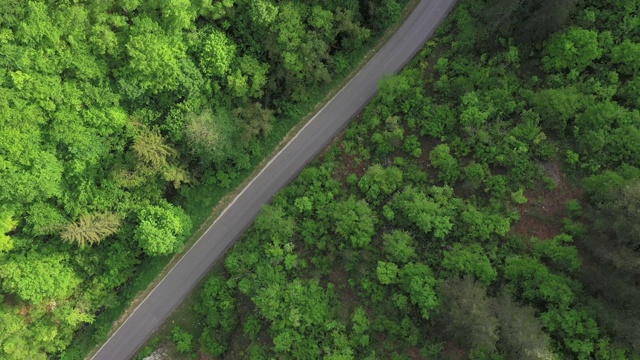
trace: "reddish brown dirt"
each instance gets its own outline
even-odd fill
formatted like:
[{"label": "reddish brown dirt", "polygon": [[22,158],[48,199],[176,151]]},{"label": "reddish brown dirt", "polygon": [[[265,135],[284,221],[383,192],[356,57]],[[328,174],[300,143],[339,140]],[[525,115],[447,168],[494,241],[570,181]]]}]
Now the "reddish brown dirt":
[{"label": "reddish brown dirt", "polygon": [[[329,275],[327,280],[335,285],[335,290],[343,307],[345,316],[350,316],[353,312],[360,302],[357,298],[357,296],[348,284],[349,275],[344,266],[336,266],[333,271]],[[372,318],[372,314],[369,309],[365,309],[370,319]]]},{"label": "reddish brown dirt", "polygon": [[442,357],[446,359],[458,360],[467,359],[468,357],[467,352],[454,342],[445,342],[444,350],[442,353]]},{"label": "reddish brown dirt", "polygon": [[420,353],[419,349],[416,347],[412,347],[408,349],[407,350],[407,355],[412,359],[417,360],[421,360],[425,358],[420,354]]},{"label": "reddish brown dirt", "polygon": [[431,165],[430,154],[434,148],[438,145],[442,143],[441,139],[429,137],[420,137],[420,140],[422,152],[421,156],[418,160],[418,163],[422,165],[423,169],[428,173],[431,178],[437,178],[438,172]]},{"label": "reddish brown dirt", "polygon": [[570,200],[582,198],[583,193],[582,189],[570,185],[562,171],[560,164],[556,161],[552,161],[543,165],[545,174],[553,180],[557,186],[552,190],[547,189],[543,184],[539,184],[535,189],[526,191],[525,195],[529,201],[522,205],[516,207],[520,214],[521,218],[512,228],[512,232],[527,237],[535,237],[539,239],[549,239],[562,233],[562,219],[567,216],[566,202]]},{"label": "reddish brown dirt", "polygon": [[20,310],[19,314],[25,316],[27,324],[31,323],[30,311],[30,307],[31,306],[27,305]]},{"label": "reddish brown dirt", "polygon": [[342,150],[341,159],[340,164],[335,171],[335,179],[341,183],[346,184],[347,177],[351,174],[356,174],[359,178],[363,176],[367,169],[367,162],[361,159],[357,159],[356,156],[350,155],[345,152],[344,147],[341,141],[338,145],[333,145],[338,147]]}]

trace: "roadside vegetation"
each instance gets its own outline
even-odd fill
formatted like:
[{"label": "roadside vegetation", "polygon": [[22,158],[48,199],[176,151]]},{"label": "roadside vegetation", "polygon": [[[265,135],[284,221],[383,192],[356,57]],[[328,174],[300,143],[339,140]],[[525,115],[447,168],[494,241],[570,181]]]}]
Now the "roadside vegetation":
[{"label": "roadside vegetation", "polygon": [[[304,1],[236,0],[210,1],[17,1],[0,2],[0,277],[0,359],[81,359],[104,338],[133,297],[150,283],[209,215],[219,199],[246,176],[326,93],[330,86],[345,76],[386,28],[398,20],[407,1],[387,0],[341,1]],[[195,344],[184,331],[176,330],[174,336],[186,350]]]},{"label": "roadside vegetation", "polygon": [[402,73],[382,80],[377,97],[328,149],[267,205],[245,235],[227,254],[223,264],[206,281],[187,311],[194,324],[174,328],[169,338],[188,354],[206,358],[297,359],[640,359],[639,267],[640,231],[640,103],[637,73],[640,69],[640,25],[636,20],[639,3],[621,0],[571,1],[462,0],[435,37]]}]

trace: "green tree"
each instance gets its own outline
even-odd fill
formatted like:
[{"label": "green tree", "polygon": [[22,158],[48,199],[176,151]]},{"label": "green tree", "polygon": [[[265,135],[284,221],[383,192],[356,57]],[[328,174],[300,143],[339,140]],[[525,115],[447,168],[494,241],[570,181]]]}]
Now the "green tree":
[{"label": "green tree", "polygon": [[464,168],[464,177],[466,181],[470,183],[471,187],[474,189],[478,189],[486,177],[488,172],[483,165],[478,163],[473,162],[465,167]]},{"label": "green tree", "polygon": [[351,340],[355,346],[364,348],[368,348],[370,342],[370,338],[369,333],[370,322],[365,311],[362,307],[357,307],[354,311],[351,318]]},{"label": "green tree", "polygon": [[285,213],[282,208],[275,206],[262,205],[261,212],[255,221],[255,227],[259,234],[260,238],[273,242],[277,244],[282,244],[288,242],[294,234],[296,228],[294,220]]},{"label": "green tree", "polygon": [[5,292],[17,295],[20,299],[36,304],[46,301],[61,301],[70,297],[77,289],[81,282],[80,278],[69,264],[68,260],[64,255],[58,254],[45,255],[34,252],[30,252],[26,254],[17,254],[10,257],[4,264],[0,265],[0,278],[2,278],[2,287]]},{"label": "green tree", "polygon": [[352,247],[357,248],[361,248],[366,246],[370,243],[375,231],[375,226],[377,222],[377,217],[365,200],[356,200],[353,196],[345,200],[336,202],[331,211],[331,216],[334,221],[335,230],[336,234],[340,235],[342,239],[349,242]]},{"label": "green tree", "polygon": [[445,276],[450,275],[472,275],[486,286],[493,282],[497,276],[497,271],[493,268],[490,260],[485,253],[484,249],[478,244],[463,245],[456,242],[451,251],[444,252],[444,258],[442,261],[442,269]]},{"label": "green tree", "polygon": [[446,184],[453,184],[461,176],[457,159],[451,155],[449,146],[445,144],[439,144],[431,152],[429,156],[432,166],[438,170],[438,178]]},{"label": "green tree", "polygon": [[612,48],[611,55],[612,63],[616,64],[620,72],[625,74],[632,75],[637,73],[640,69],[640,44],[633,42],[629,39],[625,39],[622,43]]},{"label": "green tree", "polygon": [[469,350],[492,352],[496,351],[496,345],[498,338],[498,319],[491,309],[490,302],[483,287],[474,280],[472,276],[465,276],[464,278],[454,277],[447,280],[441,285],[440,290],[442,294],[442,320],[447,334]]},{"label": "green tree", "polygon": [[387,285],[395,283],[397,278],[399,269],[397,265],[393,263],[388,262],[378,261],[376,272],[377,276],[379,280],[383,285]]},{"label": "green tree", "polygon": [[548,46],[548,55],[544,57],[543,62],[545,69],[548,71],[571,70],[580,73],[589,66],[596,60],[600,58],[602,53],[598,43],[598,32],[576,27],[572,27],[563,32],[555,34],[552,38]]},{"label": "green tree", "polygon": [[260,98],[264,93],[264,88],[268,80],[267,73],[269,68],[268,64],[262,63],[250,56],[243,56],[236,59],[237,65],[233,65],[236,70],[227,76],[227,82],[229,87],[236,97],[243,98],[249,97],[254,98]]},{"label": "green tree", "polygon": [[187,354],[193,352],[193,336],[187,332],[179,326],[174,326],[171,332],[172,340],[176,344],[176,348],[180,353]]},{"label": "green tree", "polygon": [[594,354],[596,347],[596,342],[599,334],[599,330],[596,322],[588,313],[585,309],[579,308],[568,309],[556,307],[553,307],[548,311],[542,314],[541,318],[547,330],[553,337],[559,341],[562,347],[576,358],[583,359],[588,359]]},{"label": "green tree", "polygon": [[418,307],[423,318],[427,320],[431,319],[436,312],[441,301],[436,292],[436,288],[437,282],[433,275],[432,270],[426,265],[422,263],[409,263],[402,268],[400,275],[400,285],[409,295],[412,303]]},{"label": "green tree", "polygon": [[504,351],[507,358],[512,359],[534,360],[551,359],[555,359],[556,357],[551,350],[549,336],[544,332],[539,318],[535,317],[535,310],[529,306],[522,306],[518,304],[504,291],[497,299],[493,299],[492,306],[499,320],[499,332],[500,336],[498,342],[499,348]]},{"label": "green tree", "polygon": [[220,356],[226,351],[232,332],[238,324],[238,315],[236,307],[236,302],[233,291],[228,285],[226,279],[218,275],[214,275],[208,278],[203,289],[198,295],[198,299],[193,309],[202,317],[204,325],[204,330],[201,335],[199,341],[204,351],[209,354],[216,356]]},{"label": "green tree", "polygon": [[186,56],[186,47],[178,35],[167,34],[161,29],[160,25],[148,17],[134,18],[134,25],[130,28],[131,34],[125,46],[129,60],[121,70],[122,75],[120,81],[121,88],[127,95],[136,98],[141,96],[145,93],[158,94],[159,92],[176,90],[183,75],[182,71],[181,62]]},{"label": "green tree", "polygon": [[592,100],[590,96],[583,95],[578,88],[571,86],[560,88],[546,88],[530,96],[530,100],[533,106],[534,111],[540,115],[541,119],[541,123],[544,129],[562,136],[566,136],[565,132],[577,114],[581,112]]},{"label": "green tree", "polygon": [[63,229],[60,235],[62,239],[68,242],[75,243],[81,247],[94,244],[99,243],[107,237],[113,234],[117,233],[121,223],[120,218],[115,214],[108,212],[96,213],[82,215],[77,222],[70,223]]},{"label": "green tree", "polygon": [[575,271],[580,267],[581,263],[576,247],[570,245],[573,241],[572,237],[565,234],[561,234],[549,240],[541,240],[533,238],[532,240],[534,252],[537,256],[550,260],[562,269],[568,271]]},{"label": "green tree", "polygon": [[486,242],[493,238],[504,236],[510,231],[510,220],[502,214],[489,213],[487,209],[478,209],[472,205],[468,205],[461,213],[462,226],[459,228],[460,232],[460,237],[468,242],[477,241]]},{"label": "green tree", "polygon": [[182,247],[183,242],[191,227],[191,221],[184,211],[180,208],[165,202],[160,206],[149,206],[141,210],[138,215],[139,224],[135,230],[134,234],[134,238],[146,253],[151,256],[166,255],[172,254],[179,251]]},{"label": "green tree", "polygon": [[200,64],[205,75],[212,76],[216,76],[220,77],[224,76],[230,71],[232,62],[236,55],[236,45],[227,37],[225,33],[218,30],[212,30],[206,37],[203,42],[202,49],[200,56]]},{"label": "green tree", "polygon": [[[62,161],[41,143],[41,131],[35,123],[28,121],[18,124],[2,119],[0,123],[0,175],[3,180],[0,183],[0,201],[7,204],[20,204],[32,202],[37,199],[44,200],[61,194],[62,175],[64,170]],[[17,119],[24,118],[16,113],[12,115],[3,111],[6,116],[13,116]]]},{"label": "green tree", "polygon": [[505,263],[504,274],[505,278],[508,282],[510,291],[520,298],[549,305],[553,305],[563,308],[569,307],[575,299],[575,295],[571,287],[572,281],[565,277],[551,272],[545,265],[535,258],[522,256],[513,256],[506,259]]},{"label": "green tree", "polygon": [[408,232],[399,230],[393,230],[392,232],[383,234],[384,244],[384,250],[391,259],[400,263],[406,263],[417,257],[415,246],[415,242],[412,236]]},{"label": "green tree", "polygon": [[279,10],[280,9],[269,0],[257,0],[249,2],[250,6],[250,14],[252,21],[253,21],[261,25],[268,25],[272,23],[276,20]]},{"label": "green tree", "polygon": [[461,205],[458,199],[452,197],[453,193],[452,189],[447,187],[430,187],[430,197],[413,187],[407,186],[402,192],[395,195],[391,204],[404,218],[399,221],[406,219],[406,224],[415,226],[421,231],[426,234],[431,234],[433,231],[433,236],[438,239],[444,239],[452,230],[454,226],[454,219],[456,208]]},{"label": "green tree", "polygon": [[399,187],[402,182],[402,171],[396,167],[389,167],[385,168],[378,164],[371,166],[358,182],[358,186],[365,195],[368,200],[375,204],[379,204],[384,198],[379,197],[382,195],[386,197],[394,192]]},{"label": "green tree", "polygon": [[7,235],[7,233],[14,229],[17,223],[13,218],[13,212],[6,210],[1,212],[0,213],[0,253],[10,251],[13,247],[13,241],[10,236]]}]

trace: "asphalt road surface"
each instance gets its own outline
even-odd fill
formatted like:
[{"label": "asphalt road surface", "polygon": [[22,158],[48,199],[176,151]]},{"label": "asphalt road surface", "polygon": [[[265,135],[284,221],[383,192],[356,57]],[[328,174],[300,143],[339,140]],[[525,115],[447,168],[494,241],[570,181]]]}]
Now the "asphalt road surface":
[{"label": "asphalt road surface", "polygon": [[261,205],[269,202],[276,192],[292,180],[333,138],[369,101],[376,93],[378,80],[385,75],[398,72],[421,48],[455,4],[456,0],[422,0],[398,30],[359,72],[267,165],[240,193],[196,243],[152,291],[91,359],[98,360],[129,360],[160,325],[231,245],[252,223],[259,211]]}]

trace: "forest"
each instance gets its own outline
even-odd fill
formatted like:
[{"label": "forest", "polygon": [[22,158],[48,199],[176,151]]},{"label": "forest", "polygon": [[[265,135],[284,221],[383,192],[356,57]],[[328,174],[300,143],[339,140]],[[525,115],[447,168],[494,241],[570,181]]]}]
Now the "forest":
[{"label": "forest", "polygon": [[[380,82],[378,95],[331,146],[264,207],[254,224],[207,279],[190,310],[199,321],[191,326],[175,325],[165,340],[186,358],[315,359],[640,359],[640,260],[640,77],[640,2],[623,0],[463,0],[407,69]],[[156,338],[140,356],[147,354],[163,339]]]},{"label": "forest", "polygon": [[407,2],[392,0],[286,0],[78,0],[0,0],[0,330],[0,359],[80,359],[107,335],[112,325],[139,289],[145,287],[205,220],[222,194],[241,181],[332,86],[349,72],[388,27],[398,21]]}]

